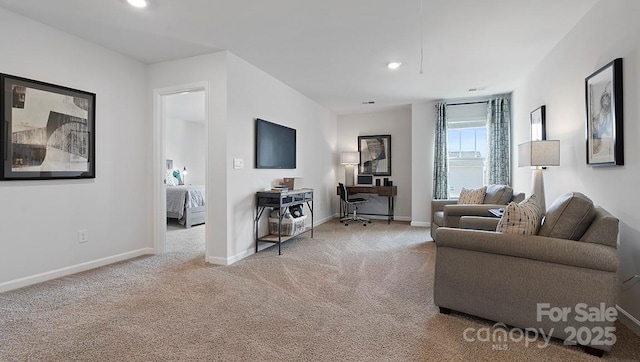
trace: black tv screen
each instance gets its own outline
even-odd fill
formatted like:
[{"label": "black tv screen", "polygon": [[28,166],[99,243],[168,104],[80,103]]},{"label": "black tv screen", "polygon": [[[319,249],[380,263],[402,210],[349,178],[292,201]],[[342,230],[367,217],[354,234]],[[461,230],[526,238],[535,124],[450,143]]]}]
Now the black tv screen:
[{"label": "black tv screen", "polygon": [[271,169],[296,169],[296,131],[297,130],[260,119],[256,119],[256,168]]}]

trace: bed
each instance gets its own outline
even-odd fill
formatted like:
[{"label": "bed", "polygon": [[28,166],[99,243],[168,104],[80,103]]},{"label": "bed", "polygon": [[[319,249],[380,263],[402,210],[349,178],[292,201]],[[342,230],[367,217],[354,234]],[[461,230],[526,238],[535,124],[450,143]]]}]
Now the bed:
[{"label": "bed", "polygon": [[167,218],[173,218],[177,219],[179,223],[187,228],[200,224],[205,223],[206,208],[205,203],[205,189],[204,185],[181,185],[177,186],[166,186],[167,194]]}]

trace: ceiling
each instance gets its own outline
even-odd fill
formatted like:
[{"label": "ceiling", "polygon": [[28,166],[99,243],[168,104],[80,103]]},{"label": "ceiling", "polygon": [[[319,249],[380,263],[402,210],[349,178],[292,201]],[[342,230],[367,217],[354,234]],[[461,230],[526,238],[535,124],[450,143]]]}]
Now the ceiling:
[{"label": "ceiling", "polygon": [[165,113],[168,121],[189,121],[203,123],[204,125],[205,117],[205,98],[204,91],[191,91],[193,92],[178,93],[164,96]]},{"label": "ceiling", "polygon": [[[510,92],[595,4],[598,0],[424,0],[421,17],[421,0],[153,0],[147,9],[134,9],[121,0],[0,0],[0,6],[147,63],[170,60],[223,50],[230,51],[338,114],[370,111],[427,100],[475,97]],[[401,61],[403,66],[393,72],[385,67],[389,61]],[[487,88],[473,93],[469,88]],[[421,63],[421,42],[425,58]],[[362,105],[368,101],[374,101],[375,105]]]}]

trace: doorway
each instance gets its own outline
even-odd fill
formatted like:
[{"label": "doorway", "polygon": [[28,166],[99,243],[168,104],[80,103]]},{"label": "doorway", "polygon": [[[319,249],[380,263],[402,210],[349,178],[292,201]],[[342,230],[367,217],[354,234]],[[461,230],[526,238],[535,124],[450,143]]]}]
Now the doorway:
[{"label": "doorway", "polygon": [[154,223],[154,249],[156,254],[171,252],[200,252],[206,248],[206,230],[205,223],[207,210],[204,201],[207,182],[208,132],[207,85],[203,83],[159,89],[154,91]]}]

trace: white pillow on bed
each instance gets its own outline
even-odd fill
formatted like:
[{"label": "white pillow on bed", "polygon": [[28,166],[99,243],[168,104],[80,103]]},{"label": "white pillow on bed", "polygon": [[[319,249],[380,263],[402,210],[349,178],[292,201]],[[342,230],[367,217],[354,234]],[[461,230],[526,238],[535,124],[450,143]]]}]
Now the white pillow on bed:
[{"label": "white pillow on bed", "polygon": [[178,186],[179,184],[179,182],[177,178],[173,176],[173,172],[172,170],[168,170],[166,171],[165,182],[167,186]]}]

